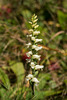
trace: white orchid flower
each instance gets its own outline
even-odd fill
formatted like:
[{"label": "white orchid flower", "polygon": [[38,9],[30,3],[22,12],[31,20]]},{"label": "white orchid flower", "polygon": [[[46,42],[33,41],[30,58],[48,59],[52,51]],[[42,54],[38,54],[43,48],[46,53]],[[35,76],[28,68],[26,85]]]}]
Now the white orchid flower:
[{"label": "white orchid flower", "polygon": [[31,33],[30,35],[27,35],[27,37],[32,37]]},{"label": "white orchid flower", "polygon": [[38,20],[36,15],[34,14],[31,19],[31,22],[28,23],[30,23],[32,28],[29,30],[30,34],[26,36],[30,38],[31,42],[27,44],[26,44],[28,48],[31,47],[30,50],[32,50],[26,53],[26,55],[31,58],[26,60],[28,61],[31,68],[31,73],[33,74],[29,74],[26,78],[27,81],[31,80],[29,81],[32,83],[36,83],[34,84],[29,84],[33,87],[32,90],[33,92],[32,93],[34,94],[34,88],[33,90],[34,86],[34,85],[38,85],[39,82],[37,78],[36,77],[36,70],[44,68],[44,66],[43,65],[39,65],[37,64],[38,60],[40,60],[41,55],[37,55],[39,54],[37,52],[42,49],[42,46],[38,46],[38,43],[43,41],[41,40],[43,39],[39,39],[37,38],[40,33],[41,32],[36,29],[40,26],[38,25],[37,24],[37,20]]},{"label": "white orchid flower", "polygon": [[36,71],[37,69],[41,69],[45,67],[42,65],[36,65],[35,67]]},{"label": "white orchid flower", "polygon": [[25,54],[29,57],[32,55],[32,51],[30,51]]},{"label": "white orchid flower", "polygon": [[27,44],[26,45],[28,49],[31,45],[31,43],[29,43]]},{"label": "white orchid flower", "polygon": [[29,32],[33,32],[33,29],[30,29]]},{"label": "white orchid flower", "polygon": [[26,81],[28,81],[33,78],[33,75],[32,74],[28,74],[30,75],[26,76]]},{"label": "white orchid flower", "polygon": [[32,55],[33,60],[34,59],[36,59],[40,60],[40,55],[34,54],[36,55]]},{"label": "white orchid flower", "polygon": [[35,37],[31,37],[31,40],[34,41],[36,40]]},{"label": "white orchid flower", "polygon": [[31,40],[35,42],[35,43],[40,42],[43,40],[41,39],[35,39],[35,37],[31,37]]},{"label": "white orchid flower", "polygon": [[30,62],[32,63],[30,65],[33,70],[35,66],[34,62]]},{"label": "white orchid flower", "polygon": [[40,34],[40,31],[35,31],[34,30],[33,35],[37,35]]},{"label": "white orchid flower", "polygon": [[34,79],[33,77],[31,81],[35,83],[39,83],[38,79],[34,77]]},{"label": "white orchid flower", "polygon": [[33,23],[29,21],[30,25],[31,24]]},{"label": "white orchid flower", "polygon": [[35,49],[37,51],[42,49],[42,46],[38,47],[40,46],[32,45],[32,49]]},{"label": "white orchid flower", "polygon": [[35,29],[39,27],[39,25],[37,25],[34,27]]},{"label": "white orchid flower", "polygon": [[38,19],[36,19],[32,22],[35,23],[36,23]]},{"label": "white orchid flower", "polygon": [[40,42],[43,40],[41,39],[35,39],[35,43]]}]

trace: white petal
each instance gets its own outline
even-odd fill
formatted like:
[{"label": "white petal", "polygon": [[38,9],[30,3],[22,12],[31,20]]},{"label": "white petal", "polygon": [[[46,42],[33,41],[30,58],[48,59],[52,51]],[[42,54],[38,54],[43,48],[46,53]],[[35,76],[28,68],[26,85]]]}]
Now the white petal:
[{"label": "white petal", "polygon": [[32,74],[28,74],[30,75],[26,76],[26,80],[29,80],[34,77],[33,76]]},{"label": "white petal", "polygon": [[34,59],[36,59],[40,60],[40,55],[36,55],[36,54],[31,57]]},{"label": "white petal", "polygon": [[31,24],[32,24],[32,22],[28,22]]},{"label": "white petal", "polygon": [[36,40],[35,37],[31,37],[31,40],[34,41]]},{"label": "white petal", "polygon": [[34,30],[33,35],[37,35],[40,34],[40,31],[35,31]]},{"label": "white petal", "polygon": [[31,33],[30,35],[27,35],[27,37],[32,37]]},{"label": "white petal", "polygon": [[35,29],[39,27],[39,25],[37,25],[34,27]]},{"label": "white petal", "polygon": [[27,43],[29,44],[26,44],[26,45],[28,49],[30,45],[31,47],[31,43]]},{"label": "white petal", "polygon": [[40,46],[32,45],[32,49],[35,49],[37,51],[42,49],[42,46],[38,47]]},{"label": "white petal", "polygon": [[[31,26],[35,28],[37,25],[37,23],[36,23]],[[39,25],[38,24],[38,26],[39,26]]]},{"label": "white petal", "polygon": [[35,43],[40,42],[43,40],[41,39],[35,39],[35,37],[31,37],[31,40],[35,42]]},{"label": "white petal", "polygon": [[37,69],[41,69],[45,66],[41,65],[36,65],[35,67],[36,71]]},{"label": "white petal", "polygon": [[32,22],[34,23],[37,22],[38,19],[36,19]]},{"label": "white petal", "polygon": [[34,18],[35,20],[37,18],[37,14]]},{"label": "white petal", "polygon": [[34,62],[31,62],[30,66],[35,66]]},{"label": "white petal", "polygon": [[43,40],[41,39],[35,39],[36,44],[37,42],[41,42]]},{"label": "white petal", "polygon": [[32,51],[30,51],[25,54],[29,57],[32,55]]},{"label": "white petal", "polygon": [[33,77],[31,81],[37,83],[39,83],[38,79],[34,77],[34,79]]},{"label": "white petal", "polygon": [[37,46],[36,45],[32,45],[32,49],[36,48]]},{"label": "white petal", "polygon": [[30,29],[29,32],[33,32],[33,29]]}]

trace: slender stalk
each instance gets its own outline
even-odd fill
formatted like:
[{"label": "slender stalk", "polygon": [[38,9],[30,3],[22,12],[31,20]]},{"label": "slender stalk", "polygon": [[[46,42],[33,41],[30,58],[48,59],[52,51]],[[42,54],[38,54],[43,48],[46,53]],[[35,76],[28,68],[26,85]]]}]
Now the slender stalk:
[{"label": "slender stalk", "polygon": [[35,89],[34,82],[32,82],[32,94],[34,97]]}]

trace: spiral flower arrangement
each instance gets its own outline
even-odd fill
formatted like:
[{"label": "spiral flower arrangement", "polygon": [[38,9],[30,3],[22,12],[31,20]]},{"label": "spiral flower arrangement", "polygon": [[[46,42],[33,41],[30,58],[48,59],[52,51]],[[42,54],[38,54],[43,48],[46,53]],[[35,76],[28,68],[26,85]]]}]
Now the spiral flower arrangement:
[{"label": "spiral flower arrangement", "polygon": [[25,54],[29,57],[31,58],[26,60],[28,61],[31,68],[31,72],[33,72],[27,76],[26,77],[26,81],[29,81],[30,85],[32,89],[32,93],[34,96],[35,88],[35,84],[37,86],[39,82],[37,78],[36,77],[38,73],[38,70],[43,68],[45,66],[41,65],[38,65],[37,62],[41,60],[40,59],[41,55],[38,55],[38,51],[42,49],[42,47],[37,45],[39,44],[37,43],[42,42],[42,39],[38,39],[38,35],[40,34],[40,31],[38,31],[39,24],[38,26],[37,21],[38,20],[36,15],[34,14],[31,19],[31,22],[29,22],[31,25],[31,29],[29,31],[30,33],[31,34],[26,36],[30,38],[30,43],[26,44],[27,45],[27,49],[28,47],[30,51]]}]

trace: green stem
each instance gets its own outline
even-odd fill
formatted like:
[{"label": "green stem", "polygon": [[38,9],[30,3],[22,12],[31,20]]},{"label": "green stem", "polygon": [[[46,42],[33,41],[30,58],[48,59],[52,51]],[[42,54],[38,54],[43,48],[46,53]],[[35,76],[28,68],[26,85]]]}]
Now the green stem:
[{"label": "green stem", "polygon": [[32,83],[32,94],[33,96],[35,91],[34,82],[32,82]]}]

